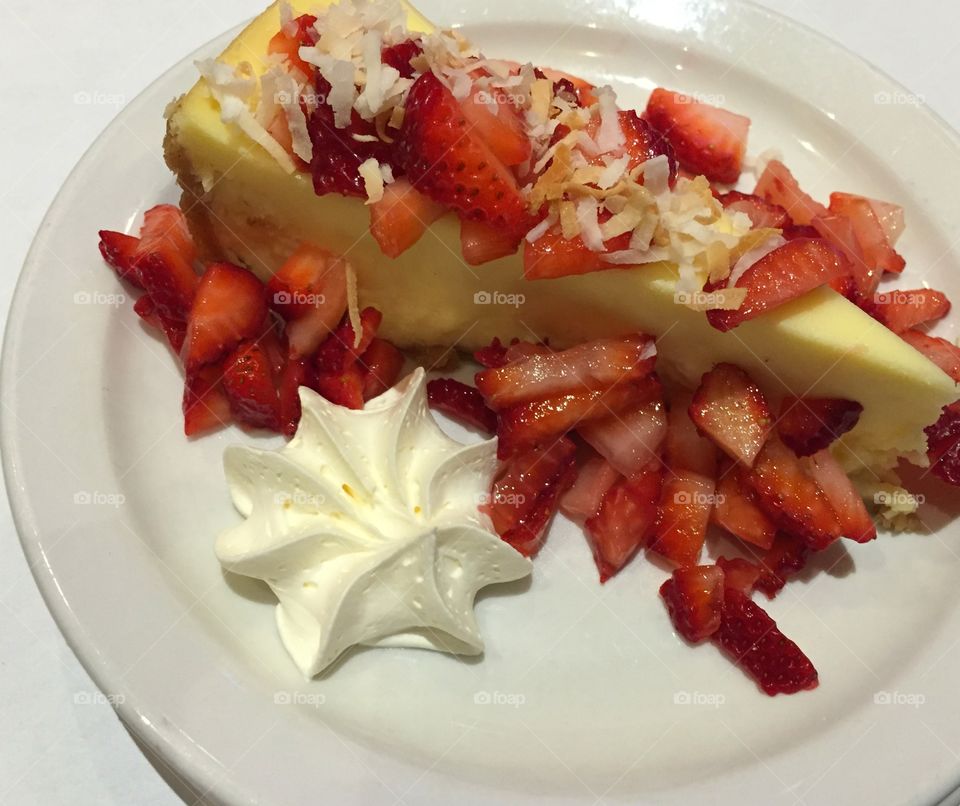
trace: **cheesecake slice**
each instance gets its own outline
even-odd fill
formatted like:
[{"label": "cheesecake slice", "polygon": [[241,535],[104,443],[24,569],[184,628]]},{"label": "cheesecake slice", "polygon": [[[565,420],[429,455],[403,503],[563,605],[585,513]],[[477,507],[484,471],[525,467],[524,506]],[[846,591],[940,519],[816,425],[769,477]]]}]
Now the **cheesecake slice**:
[{"label": "cheesecake slice", "polygon": [[[439,346],[475,350],[496,339],[547,340],[558,348],[595,338],[641,332],[657,336],[659,373],[691,389],[716,363],[729,362],[744,368],[774,401],[786,395],[853,400],[864,406],[858,426],[842,438],[840,452],[850,470],[890,468],[900,456],[925,465],[927,448],[923,429],[937,420],[943,407],[958,399],[954,381],[902,339],[827,285],[723,333],[710,324],[706,313],[678,302],[678,265],[665,261],[546,279],[526,280],[521,252],[476,266],[467,265],[461,255],[460,220],[454,212],[443,213],[413,245],[394,258],[387,258],[371,232],[368,200],[332,192],[316,194],[309,170],[301,170],[294,155],[276,154],[277,146],[253,135],[235,95],[224,100],[223,85],[208,73],[169,109],[165,156],[183,191],[182,206],[198,244],[208,257],[236,261],[266,280],[299,244],[306,241],[347,257],[356,272],[360,306],[373,306],[384,314],[380,334],[401,348]],[[262,77],[277,63],[268,53],[269,42],[290,19],[276,4],[255,19],[221,55],[218,63],[240,69],[239,77]],[[409,31],[431,32],[433,26],[413,9],[406,10]],[[293,15],[328,5],[311,0],[295,0]],[[736,230],[736,222],[725,217],[714,224],[720,230]]]}]

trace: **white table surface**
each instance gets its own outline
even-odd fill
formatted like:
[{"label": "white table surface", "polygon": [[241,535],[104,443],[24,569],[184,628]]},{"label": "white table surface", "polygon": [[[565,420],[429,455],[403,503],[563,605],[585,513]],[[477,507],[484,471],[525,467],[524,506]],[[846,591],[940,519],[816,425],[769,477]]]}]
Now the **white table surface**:
[{"label": "white table surface", "polygon": [[[27,0],[0,0],[0,75],[4,76],[0,109],[0,211],[0,325],[4,324],[19,269],[44,213],[74,164],[126,100],[132,99],[161,72],[216,35],[258,12],[266,0],[165,0],[161,3],[88,0],[53,5]],[[122,805],[196,802],[160,761],[147,759],[114,715],[66,645],[43,604],[20,549],[5,496],[0,498],[0,803],[18,804]],[[960,73],[959,6],[939,0],[913,0],[908,4],[885,0],[764,0],[763,4],[824,32],[899,80],[960,129],[960,97],[955,89]]]}]

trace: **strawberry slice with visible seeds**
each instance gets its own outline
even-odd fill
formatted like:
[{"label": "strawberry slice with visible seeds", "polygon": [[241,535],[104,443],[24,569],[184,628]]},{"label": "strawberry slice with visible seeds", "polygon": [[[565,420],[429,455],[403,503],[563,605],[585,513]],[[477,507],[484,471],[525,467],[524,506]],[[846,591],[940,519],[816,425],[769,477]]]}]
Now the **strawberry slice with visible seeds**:
[{"label": "strawberry slice with visible seeds", "polygon": [[816,216],[812,222],[812,226],[821,238],[832,246],[845,258],[855,289],[854,300],[862,303],[870,301],[877,289],[881,278],[882,272],[868,263],[859,242],[856,238],[852,223],[845,217],[837,215]]},{"label": "strawberry slice with visible seeds", "polygon": [[417,242],[432,223],[442,215],[444,208],[414,188],[408,179],[402,177],[386,185],[381,199],[369,205],[370,215],[370,231],[385,256],[392,258],[396,258]]},{"label": "strawberry slice with visible seeds", "polygon": [[403,353],[391,343],[383,339],[373,338],[360,360],[365,369],[363,389],[363,399],[367,401],[382,394],[394,385],[398,380],[405,361]]},{"label": "strawberry slice with visible seeds", "polygon": [[146,211],[140,234],[140,241],[134,256],[141,284],[150,295],[160,313],[168,320],[186,322],[199,280],[194,268],[197,253],[185,219],[179,208],[173,205],[158,205]]},{"label": "strawberry slice with visible seeds", "polygon": [[778,533],[773,545],[763,556],[760,561],[761,573],[754,586],[772,599],[785,585],[788,577],[804,569],[811,550],[801,537],[784,533]]},{"label": "strawberry slice with visible seeds", "polygon": [[[887,231],[878,213],[877,203],[867,198],[850,194],[836,192],[831,194],[829,208],[831,213],[844,216],[850,221],[855,235],[868,265],[882,272],[901,273],[905,266],[905,261],[894,249]],[[903,208],[899,208],[901,217]]]},{"label": "strawberry slice with visible seeds", "polygon": [[742,323],[783,305],[819,287],[848,275],[850,270],[844,258],[822,240],[795,239],[774,250],[756,262],[737,280],[735,287],[747,289],[747,296],[740,308],[733,310],[711,310],[706,313],[711,325],[721,331],[728,331]]},{"label": "strawberry slice with visible seeds", "polygon": [[598,271],[624,268],[605,261],[603,255],[607,253],[628,249],[631,235],[629,232],[607,240],[603,252],[590,250],[579,236],[569,239],[564,237],[559,226],[552,228],[532,242],[525,239],[523,246],[524,277],[528,280],[548,279],[572,275],[584,274]]},{"label": "strawberry slice with visible seeds", "polygon": [[751,594],[761,574],[761,568],[754,563],[742,558],[731,558],[719,557],[716,564],[722,569],[724,576],[724,585],[737,590],[747,596]]},{"label": "strawberry slice with visible seeds", "polygon": [[720,629],[724,602],[724,571],[716,565],[706,565],[675,569],[670,578],[663,583],[659,591],[665,603],[672,623],[679,634],[688,641],[696,643],[706,640]]},{"label": "strawberry slice with visible seeds", "polygon": [[431,407],[448,415],[462,423],[492,434],[497,431],[497,414],[486,405],[481,393],[475,388],[451,378],[430,380],[427,385],[428,400]]},{"label": "strawberry slice with visible seeds", "polygon": [[917,330],[910,330],[901,334],[902,338],[932,362],[938,366],[956,382],[960,383],[960,347],[944,339],[926,334]]},{"label": "strawberry slice with visible seeds", "polygon": [[828,398],[799,398],[787,395],[782,402],[777,427],[781,440],[799,456],[808,456],[828,447],[837,439],[854,428],[858,422],[864,407],[856,401]]},{"label": "strawberry slice with visible seeds", "polygon": [[218,364],[211,364],[187,373],[182,404],[184,419],[184,434],[189,437],[197,436],[229,424],[231,420],[231,408],[221,382],[223,368]]},{"label": "strawberry slice with visible seeds", "polygon": [[646,119],[671,145],[680,164],[692,172],[702,174],[711,181],[732,184],[739,179],[751,119],[662,88],[656,88],[651,95],[644,115]]},{"label": "strawberry slice with visible seeds", "polygon": [[724,591],[723,615],[719,629],[713,634],[713,641],[769,695],[794,693],[815,688],[818,684],[818,674],[812,663],[793,641],[782,634],[774,620],[758,605],[738,590],[728,587]]},{"label": "strawberry slice with visible seeds", "polygon": [[777,531],[776,526],[756,502],[754,495],[744,482],[742,468],[732,463],[728,463],[721,472],[717,487],[716,503],[711,514],[712,521],[741,540],[764,549],[769,549],[773,544]]},{"label": "strawberry slice with visible seeds", "polygon": [[941,292],[926,288],[913,290],[899,290],[876,294],[871,304],[863,306],[871,315],[895,333],[901,334],[918,326],[941,319],[949,313],[951,305],[946,295]]},{"label": "strawberry slice with visible seeds", "polygon": [[693,400],[692,394],[684,392],[676,394],[671,402],[668,417],[668,424],[664,447],[665,458],[668,466],[675,469],[692,471],[701,475],[712,477],[716,476],[718,452],[714,443],[702,436],[690,417],[689,411]]},{"label": "strawberry slice with visible seeds", "polygon": [[729,456],[747,466],[751,466],[766,440],[772,426],[772,419],[765,398],[760,390],[743,370],[732,364],[720,363],[704,375],[688,409],[690,418],[699,430]]},{"label": "strawberry slice with visible seeds", "polygon": [[266,332],[268,312],[264,286],[253,274],[246,270],[228,263],[214,263],[209,266],[201,279],[188,319],[184,349],[184,363],[188,374],[201,366],[217,361],[245,340],[259,338]]},{"label": "strawberry slice with visible seeds", "polygon": [[735,191],[731,191],[717,197],[718,199],[729,213],[742,212],[749,217],[755,229],[764,228],[771,228],[782,229],[792,225],[792,221],[784,208],[777,204],[770,202],[759,196]]},{"label": "strawberry slice with visible seeds", "polygon": [[830,215],[828,209],[804,192],[795,178],[782,162],[772,159],[767,164],[757,183],[755,194],[774,204],[783,207],[795,225],[811,225],[814,218]]},{"label": "strawberry slice with visible seeds", "polygon": [[224,361],[223,374],[223,385],[233,417],[239,424],[252,428],[260,428],[276,431],[280,430],[280,406],[270,358],[262,347],[256,341],[247,341],[240,344]]},{"label": "strawberry slice with visible seeds", "polygon": [[509,362],[507,358],[508,346],[501,343],[498,338],[494,338],[491,344],[479,349],[474,352],[473,356],[477,363],[486,368],[499,368],[504,366]]},{"label": "strawberry slice with visible seeds", "polygon": [[650,463],[659,461],[660,450],[667,432],[667,421],[659,381],[652,375],[648,383],[650,399],[642,405],[611,416],[589,422],[579,429],[578,434],[624,476],[632,476]]},{"label": "strawberry slice with visible seeds", "polygon": [[99,231],[99,249],[103,258],[116,272],[123,279],[143,289],[136,263],[137,252],[139,245],[139,239],[121,232],[103,230]]},{"label": "strawberry slice with visible seeds", "polygon": [[560,511],[572,520],[582,523],[592,516],[598,513],[605,494],[623,476],[601,456],[593,456],[579,468],[576,480],[560,501]]},{"label": "strawberry slice with visible seeds", "polygon": [[504,540],[525,556],[533,556],[541,547],[550,521],[560,498],[573,481],[576,472],[575,465],[576,445],[570,440],[562,437],[546,448],[532,450],[517,456],[506,464],[493,485],[490,500],[480,508],[490,517],[495,530]]},{"label": "strawberry slice with visible seeds", "polygon": [[805,459],[805,464],[809,473],[823,492],[833,509],[839,522],[841,534],[845,537],[859,543],[865,543],[877,537],[876,527],[865,506],[862,498],[839,463],[828,450],[823,450]]},{"label": "strawberry slice with visible seeds", "polygon": [[143,294],[135,303],[134,310],[140,318],[153,327],[163,332],[170,346],[176,354],[180,355],[185,337],[186,325],[182,322],[168,319],[160,313],[149,294]]},{"label": "strawberry slice with visible seeds", "polygon": [[813,550],[822,550],[841,536],[840,525],[828,499],[797,456],[775,436],[770,436],[757,458],[752,469],[745,474],[745,481],[756,495],[759,503],[773,520],[784,530],[802,537]]},{"label": "strawberry slice with visible seeds", "polygon": [[656,552],[678,566],[695,566],[701,553],[715,498],[715,479],[684,470],[670,471],[664,480],[661,492],[659,516],[655,531],[655,538],[651,548]]},{"label": "strawberry slice with visible seeds", "polygon": [[464,261],[469,265],[480,265],[515,254],[517,250],[517,242],[511,234],[495,228],[484,222],[462,219],[460,223],[460,235],[461,251]]},{"label": "strawberry slice with visible seeds", "polygon": [[622,479],[611,486],[603,496],[597,513],[585,521],[585,530],[600,576],[601,583],[605,582],[623,568],[641,546],[646,545],[653,532],[657,517],[657,504],[661,490],[662,472],[658,465],[653,465],[628,478]]}]

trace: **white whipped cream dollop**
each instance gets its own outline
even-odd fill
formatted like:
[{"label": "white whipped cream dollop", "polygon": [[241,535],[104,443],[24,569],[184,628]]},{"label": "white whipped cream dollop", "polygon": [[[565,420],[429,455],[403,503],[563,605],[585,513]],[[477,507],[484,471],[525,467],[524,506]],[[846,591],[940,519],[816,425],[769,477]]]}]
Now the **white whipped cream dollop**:
[{"label": "white whipped cream dollop", "polygon": [[477,507],[489,490],[496,465],[495,439],[465,446],[443,434],[427,407],[424,372],[420,368],[358,412],[332,404],[308,388],[299,389],[303,415],[294,439],[278,452],[240,446],[228,447],[223,460],[233,502],[246,521],[221,533],[216,545],[217,557],[227,571],[264,580],[278,597],[276,620],[283,643],[304,674],[313,677],[348,649],[355,644],[420,647],[467,655],[482,653],[483,644],[473,610],[476,592],[490,584],[515,580],[531,574],[531,563],[493,533],[488,519]]}]

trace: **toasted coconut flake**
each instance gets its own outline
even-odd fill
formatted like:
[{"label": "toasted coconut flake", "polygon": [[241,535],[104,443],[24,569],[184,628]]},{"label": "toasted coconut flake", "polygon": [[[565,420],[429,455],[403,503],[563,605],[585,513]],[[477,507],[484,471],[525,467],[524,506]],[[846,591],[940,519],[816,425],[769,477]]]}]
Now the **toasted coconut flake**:
[{"label": "toasted coconut flake", "polygon": [[577,237],[581,232],[576,206],[572,201],[564,200],[559,203],[559,218],[563,237],[568,240]]},{"label": "toasted coconut flake", "polygon": [[553,96],[553,84],[547,79],[537,79],[532,82],[529,92],[530,98],[530,111],[537,120],[544,121],[548,120],[551,103]]},{"label": "toasted coconut flake", "polygon": [[307,121],[300,103],[301,96],[299,84],[290,75],[285,75],[278,78],[277,83],[278,92],[277,97],[285,115],[292,140],[292,147],[294,154],[306,163],[310,163],[313,156],[313,147],[307,125]]},{"label": "toasted coconut flake", "polygon": [[669,192],[669,182],[670,172],[669,159],[664,155],[659,155],[643,163],[641,167],[644,179],[643,185],[655,196]]},{"label": "toasted coconut flake", "polygon": [[605,189],[609,188],[618,182],[626,171],[630,159],[630,155],[625,155],[609,162],[600,175],[596,183],[600,189]]},{"label": "toasted coconut flake", "polygon": [[590,196],[586,196],[576,201],[576,215],[580,230],[580,236],[584,243],[590,251],[602,252],[604,248],[604,243],[598,220],[599,205],[596,199]]},{"label": "toasted coconut flake", "polygon": [[358,285],[355,270],[349,262],[345,261],[345,267],[347,294],[347,309],[348,317],[354,332],[354,348],[358,347],[362,340],[363,333],[358,294]]},{"label": "toasted coconut flake", "polygon": [[358,172],[363,180],[367,199],[367,204],[378,202],[383,198],[384,192],[384,181],[379,162],[373,158],[369,158],[358,166]]},{"label": "toasted coconut flake", "polygon": [[529,243],[534,243],[546,234],[549,229],[557,223],[558,218],[556,212],[551,210],[538,224],[529,231],[525,237]]},{"label": "toasted coconut flake", "polygon": [[616,102],[616,96],[610,87],[606,86],[597,90],[596,95],[598,100],[601,122],[597,138],[597,146],[600,152],[606,153],[621,150],[625,144],[625,136],[619,121],[619,113]]}]

